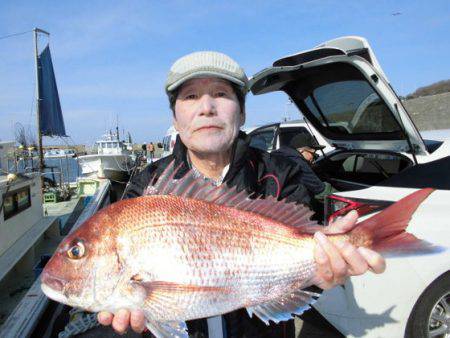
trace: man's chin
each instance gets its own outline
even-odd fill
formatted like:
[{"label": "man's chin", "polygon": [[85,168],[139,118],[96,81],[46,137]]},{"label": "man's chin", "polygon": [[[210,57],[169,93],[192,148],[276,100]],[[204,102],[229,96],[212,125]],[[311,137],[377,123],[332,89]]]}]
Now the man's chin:
[{"label": "man's chin", "polygon": [[208,138],[204,137],[199,142],[195,142],[186,145],[188,149],[192,151],[203,155],[212,154],[219,154],[228,152],[232,146],[232,142],[227,142],[222,139],[224,138],[218,138],[212,137]]}]

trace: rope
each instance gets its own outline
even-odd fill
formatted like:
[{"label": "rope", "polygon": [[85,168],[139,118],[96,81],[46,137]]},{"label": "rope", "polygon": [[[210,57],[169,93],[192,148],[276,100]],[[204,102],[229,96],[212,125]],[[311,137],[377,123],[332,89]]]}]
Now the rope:
[{"label": "rope", "polygon": [[82,310],[73,308],[69,312],[72,320],[66,325],[64,331],[62,331],[58,334],[58,338],[67,338],[72,337],[85,332],[95,327],[99,326],[97,319],[97,314],[87,313]]},{"label": "rope", "polygon": [[33,30],[28,30],[28,31],[17,33],[7,35],[3,36],[0,36],[0,40],[13,37],[16,36],[23,35],[30,32],[33,32]]}]

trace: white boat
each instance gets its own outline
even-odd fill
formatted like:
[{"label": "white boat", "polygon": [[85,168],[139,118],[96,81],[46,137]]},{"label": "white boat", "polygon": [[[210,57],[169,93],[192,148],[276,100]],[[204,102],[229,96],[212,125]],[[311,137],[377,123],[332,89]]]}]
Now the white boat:
[{"label": "white boat", "polygon": [[133,153],[129,144],[120,140],[119,139],[118,134],[108,133],[100,140],[95,143],[95,147],[97,148],[97,154],[86,155],[78,157],[78,160],[83,176],[98,178],[105,178],[117,181],[123,181],[127,179],[134,167]]},{"label": "white boat", "polygon": [[75,150],[71,149],[51,149],[44,152],[44,158],[60,158],[73,157],[76,155]]}]

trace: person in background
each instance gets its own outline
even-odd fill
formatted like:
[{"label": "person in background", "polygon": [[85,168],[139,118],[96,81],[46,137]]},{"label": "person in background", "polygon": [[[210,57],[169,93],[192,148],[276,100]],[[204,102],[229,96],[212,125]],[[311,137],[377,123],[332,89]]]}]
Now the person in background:
[{"label": "person in background", "polygon": [[155,148],[155,147],[153,143],[154,142],[150,142],[150,144],[148,144],[147,149],[151,160],[152,162],[154,158]]},{"label": "person in background", "polygon": [[[150,164],[130,181],[125,192],[125,199],[145,195],[153,176],[158,176],[173,160],[178,170],[175,178],[181,177],[191,170],[198,176],[216,185],[224,184],[260,196],[270,196],[308,205],[310,201],[306,186],[302,183],[303,169],[284,156],[265,152],[249,146],[250,138],[239,129],[245,123],[245,98],[248,91],[248,80],[242,68],[227,55],[216,52],[197,52],[185,56],[174,63],[167,78],[166,89],[173,115],[173,123],[179,134],[172,154]],[[315,258],[319,280],[317,286],[322,289],[328,289],[344,282],[348,276],[363,274],[370,269],[377,273],[383,272],[385,267],[384,259],[376,252],[362,248],[355,248],[349,243],[334,244],[324,235],[344,232],[354,227],[357,219],[357,213],[351,213],[315,234]],[[287,325],[293,327],[293,321],[267,326],[255,317],[251,318],[241,309],[223,316],[227,333],[226,337],[286,337]],[[124,333],[130,325],[135,332],[142,332],[145,326],[145,319],[142,311],[123,309],[114,314],[106,312],[98,313],[98,321],[104,325],[111,325],[118,333]],[[205,336],[204,319],[188,322],[189,334],[196,337]]]},{"label": "person in background", "polygon": [[[297,135],[291,140],[290,145],[291,147],[296,149],[297,151],[308,164],[312,165],[318,156],[317,152],[324,149],[325,147],[324,145],[320,145],[317,141],[312,135],[304,133]],[[316,192],[314,197],[315,199],[324,202],[325,197],[337,191],[329,182],[323,181],[323,188],[320,192]]]}]

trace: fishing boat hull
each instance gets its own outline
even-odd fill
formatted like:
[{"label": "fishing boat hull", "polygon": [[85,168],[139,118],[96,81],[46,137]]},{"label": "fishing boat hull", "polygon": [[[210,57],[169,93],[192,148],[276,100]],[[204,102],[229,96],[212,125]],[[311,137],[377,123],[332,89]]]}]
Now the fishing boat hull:
[{"label": "fishing boat hull", "polygon": [[86,177],[90,177],[120,181],[127,180],[134,167],[134,162],[131,156],[126,154],[96,154],[92,155],[87,155],[78,157],[78,161],[81,169],[82,175]]}]

